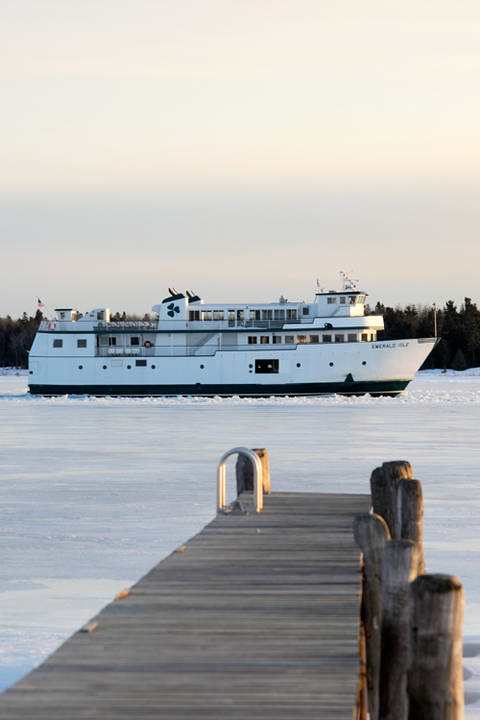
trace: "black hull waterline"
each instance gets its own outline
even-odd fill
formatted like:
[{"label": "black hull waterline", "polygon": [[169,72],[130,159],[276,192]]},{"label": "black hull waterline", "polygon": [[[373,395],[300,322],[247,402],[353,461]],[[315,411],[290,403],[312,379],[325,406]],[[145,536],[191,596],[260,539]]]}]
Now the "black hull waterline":
[{"label": "black hull waterline", "polygon": [[270,384],[216,384],[162,385],[158,384],[140,385],[73,385],[30,384],[29,389],[31,394],[44,396],[61,395],[125,396],[203,396],[212,397],[217,396],[230,397],[234,396],[249,397],[292,396],[306,396],[328,394],[357,395],[369,394],[374,395],[396,395],[405,389],[411,380],[354,381],[347,380],[342,382]]}]

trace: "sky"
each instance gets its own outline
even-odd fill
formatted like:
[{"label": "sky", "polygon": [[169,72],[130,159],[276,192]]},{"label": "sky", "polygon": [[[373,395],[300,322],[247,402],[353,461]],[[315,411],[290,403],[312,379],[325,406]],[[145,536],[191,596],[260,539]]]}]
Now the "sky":
[{"label": "sky", "polygon": [[167,294],[167,288],[192,289],[210,302],[277,300],[282,293],[290,299],[311,299],[317,279],[324,288],[339,288],[339,270],[347,271],[371,297],[389,304],[461,302],[465,295],[479,303],[480,129],[480,5],[474,0],[380,0],[174,0],[3,0],[0,12],[2,110],[0,126],[0,316],[35,312],[37,296],[50,308],[72,306],[83,312],[99,305],[143,314]]}]

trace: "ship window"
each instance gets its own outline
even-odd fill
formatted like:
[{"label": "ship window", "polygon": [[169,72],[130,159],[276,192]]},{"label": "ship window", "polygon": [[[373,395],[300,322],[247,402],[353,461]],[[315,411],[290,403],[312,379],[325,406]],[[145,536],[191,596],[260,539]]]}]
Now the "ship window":
[{"label": "ship window", "polygon": [[356,301],[355,296],[349,296],[349,299],[350,305],[354,305]]},{"label": "ship window", "polygon": [[260,339],[260,344],[269,344],[269,336],[261,336]]},{"label": "ship window", "polygon": [[133,336],[130,340],[131,346],[139,346],[140,342],[140,338],[137,336]]},{"label": "ship window", "polygon": [[224,311],[214,311],[213,314],[213,319],[217,321],[223,321],[224,319]]},{"label": "ship window", "polygon": [[146,367],[147,361],[144,359],[137,359],[135,362],[136,366],[139,367]]},{"label": "ship window", "polygon": [[297,313],[296,309],[287,309],[287,319],[297,319]]},{"label": "ship window", "polygon": [[348,342],[355,342],[357,341],[357,337],[356,333],[352,333],[354,334],[348,334]]},{"label": "ship window", "polygon": [[361,341],[363,342],[367,342],[368,340],[368,334],[364,333],[362,333],[361,336]]},{"label": "ship window", "polygon": [[278,373],[279,371],[279,359],[257,359],[255,362],[255,373],[261,374]]},{"label": "ship window", "polygon": [[257,337],[255,336],[248,336],[248,344],[257,344]]},{"label": "ship window", "polygon": [[317,335],[310,335],[309,338],[309,342],[311,343],[318,344],[319,340],[319,336]]},{"label": "ship window", "polygon": [[273,311],[270,309],[266,310],[262,310],[262,320],[271,320],[273,315]]},{"label": "ship window", "polygon": [[347,299],[343,296],[341,296],[340,299],[340,304],[345,304],[346,300]]},{"label": "ship window", "polygon": [[285,344],[294,344],[294,336],[293,336],[287,335],[289,336],[285,336]]},{"label": "ship window", "polygon": [[87,346],[87,340],[85,339],[77,339],[77,348],[86,348]]},{"label": "ship window", "polygon": [[302,309],[302,313],[304,316],[309,315],[310,311],[310,310],[309,306],[304,306]]},{"label": "ship window", "polygon": [[335,337],[335,343],[343,343],[344,341],[344,335],[336,334]]},{"label": "ship window", "polygon": [[282,337],[280,336],[273,335],[272,339],[272,343],[275,344],[281,344],[282,340]]},{"label": "ship window", "polygon": [[375,338],[375,334],[373,332],[370,336],[371,341],[373,341],[377,338]]},{"label": "ship window", "polygon": [[331,343],[332,341],[332,336],[330,335],[324,334],[322,337],[322,342],[325,343]]},{"label": "ship window", "polygon": [[53,347],[56,348],[62,348],[63,346],[63,339],[58,339],[58,338],[53,340]]},{"label": "ship window", "polygon": [[285,310],[281,309],[278,309],[274,310],[274,318],[277,320],[284,320],[285,318]]},{"label": "ship window", "polygon": [[327,297],[327,303],[330,304],[335,304],[336,302],[336,297],[332,296],[328,296],[330,297]]},{"label": "ship window", "polygon": [[306,336],[302,335],[298,335],[297,338],[297,342],[298,344],[302,344],[306,343]]},{"label": "ship window", "polygon": [[212,311],[205,311],[203,312],[202,313],[202,320],[207,321],[211,321],[212,319]]},{"label": "ship window", "polygon": [[109,337],[108,340],[108,344],[111,346],[116,346],[117,344],[117,338],[115,337]]},{"label": "ship window", "polygon": [[104,313],[103,311],[99,311],[98,313],[97,311],[97,320],[99,321],[103,321],[104,319]]},{"label": "ship window", "polygon": [[199,321],[200,319],[200,311],[196,310],[190,310],[189,313],[189,320],[192,321]]}]

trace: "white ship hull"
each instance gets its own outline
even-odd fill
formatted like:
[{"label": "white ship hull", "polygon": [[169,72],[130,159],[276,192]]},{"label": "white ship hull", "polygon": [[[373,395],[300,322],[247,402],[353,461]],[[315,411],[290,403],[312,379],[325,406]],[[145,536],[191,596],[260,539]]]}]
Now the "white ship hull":
[{"label": "white ship hull", "polygon": [[[84,354],[75,354],[59,357],[43,356],[39,353],[32,353],[30,359],[30,393],[43,395],[74,394],[149,396],[179,395],[224,396],[316,395],[326,393],[359,394],[397,394],[405,388],[433,348],[436,338],[330,344],[275,346],[223,350],[219,349],[211,354],[180,356],[178,348],[172,347],[169,354],[158,354],[157,348],[142,348],[141,354],[99,356]],[[276,373],[256,374],[256,362],[260,360],[276,362]]]}]

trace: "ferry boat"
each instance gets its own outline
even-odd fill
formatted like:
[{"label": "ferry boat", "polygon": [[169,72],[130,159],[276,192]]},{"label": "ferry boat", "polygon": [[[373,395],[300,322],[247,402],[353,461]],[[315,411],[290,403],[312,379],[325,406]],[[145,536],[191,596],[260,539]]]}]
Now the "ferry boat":
[{"label": "ferry boat", "polygon": [[54,320],[42,320],[29,355],[29,390],[34,395],[73,394],[147,396],[271,396],[316,395],[325,393],[395,395],[404,390],[437,342],[437,338],[386,340],[379,337],[384,325],[382,315],[365,315],[366,294],[344,275],[341,291],[317,289],[313,302],[292,302],[283,297],[272,303],[206,303],[197,294],[169,289],[169,295],[152,309],[156,319],[138,322],[112,320],[109,308],[96,308],[83,315],[71,308],[56,309]]}]

